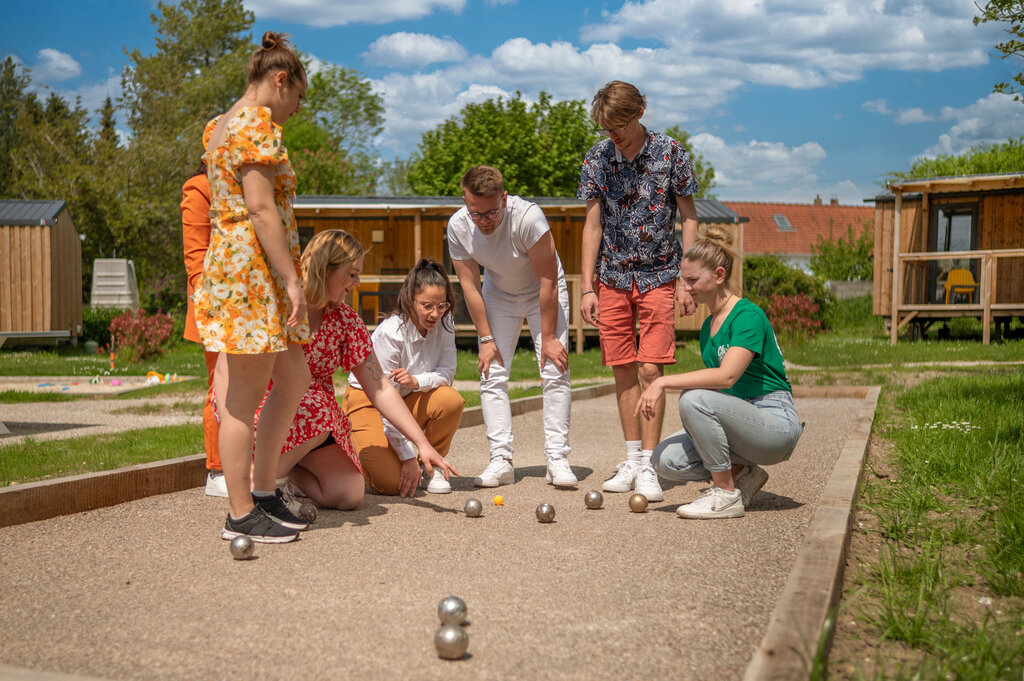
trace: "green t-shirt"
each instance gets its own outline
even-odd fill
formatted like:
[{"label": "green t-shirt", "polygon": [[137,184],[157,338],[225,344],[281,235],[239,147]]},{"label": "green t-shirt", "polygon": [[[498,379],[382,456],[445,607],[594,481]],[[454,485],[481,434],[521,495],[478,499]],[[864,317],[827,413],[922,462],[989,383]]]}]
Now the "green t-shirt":
[{"label": "green t-shirt", "polygon": [[783,357],[770,322],[764,312],[747,298],[741,298],[734,306],[714,337],[710,337],[711,316],[705,320],[700,333],[700,343],[704,365],[709,368],[718,368],[729,347],[736,346],[748,349],[755,354],[746,370],[732,387],[723,391],[747,400],[779,390],[792,391],[785,371]]}]

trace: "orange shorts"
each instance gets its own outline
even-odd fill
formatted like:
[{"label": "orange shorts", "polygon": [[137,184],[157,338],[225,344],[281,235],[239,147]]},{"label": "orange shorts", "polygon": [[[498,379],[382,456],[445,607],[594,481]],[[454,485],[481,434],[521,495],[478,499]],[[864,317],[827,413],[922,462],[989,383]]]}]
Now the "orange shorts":
[{"label": "orange shorts", "polygon": [[[671,281],[645,293],[640,293],[635,284],[631,291],[607,286],[598,280],[596,290],[598,295],[599,313],[598,324],[603,366],[614,366],[638,362],[665,364],[675,364],[675,333],[674,320],[675,282]],[[637,341],[637,327],[639,327],[639,345]]]}]

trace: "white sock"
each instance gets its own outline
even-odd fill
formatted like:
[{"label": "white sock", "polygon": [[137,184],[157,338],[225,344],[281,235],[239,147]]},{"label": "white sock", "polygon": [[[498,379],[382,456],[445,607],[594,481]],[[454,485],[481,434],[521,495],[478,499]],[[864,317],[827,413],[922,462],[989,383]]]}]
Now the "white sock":
[{"label": "white sock", "polygon": [[270,498],[276,496],[276,491],[263,491],[253,490],[251,495],[257,498]]},{"label": "white sock", "polygon": [[638,440],[633,441],[625,441],[627,460],[640,463],[642,454],[641,452],[642,441]]},{"label": "white sock", "polygon": [[653,453],[653,450],[646,449],[641,451],[640,462],[643,465],[647,466],[651,465],[651,457]]}]

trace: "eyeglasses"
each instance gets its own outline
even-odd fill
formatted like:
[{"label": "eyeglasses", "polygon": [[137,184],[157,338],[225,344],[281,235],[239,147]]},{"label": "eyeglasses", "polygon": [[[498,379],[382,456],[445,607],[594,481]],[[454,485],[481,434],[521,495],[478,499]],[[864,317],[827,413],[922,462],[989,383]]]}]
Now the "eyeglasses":
[{"label": "eyeglasses", "polygon": [[631,119],[620,127],[610,128],[597,128],[597,131],[606,136],[611,136],[612,134],[621,135],[625,134],[627,128],[633,119]]},{"label": "eyeglasses", "polygon": [[469,216],[470,216],[472,220],[477,221],[484,219],[491,220],[497,217],[501,210],[501,207],[495,209],[483,212],[469,212]]},{"label": "eyeglasses", "polygon": [[426,314],[431,314],[436,310],[439,314],[443,314],[450,309],[450,304],[446,302],[440,303],[436,305],[432,303],[419,301],[415,301]]}]

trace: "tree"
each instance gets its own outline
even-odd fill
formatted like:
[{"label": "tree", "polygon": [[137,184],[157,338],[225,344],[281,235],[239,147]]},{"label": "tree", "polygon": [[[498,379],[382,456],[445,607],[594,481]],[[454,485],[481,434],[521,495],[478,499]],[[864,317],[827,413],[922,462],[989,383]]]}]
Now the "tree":
[{"label": "tree", "polygon": [[960,176],[979,174],[1019,172],[1024,169],[1024,137],[997,144],[981,143],[972,147],[962,155],[941,155],[935,158],[918,158],[907,172],[892,172],[887,177],[887,183],[902,180],[931,177]]},{"label": "tree", "polygon": [[810,260],[810,266],[815,275],[826,280],[842,280],[871,281],[873,277],[873,259],[874,237],[872,221],[864,219],[862,223],[859,237],[855,232],[854,226],[850,223],[845,237],[841,236],[837,240],[826,239],[818,235],[816,244],[811,245],[812,254]]},{"label": "tree", "polygon": [[[1019,0],[990,0],[982,7],[976,4],[982,15],[973,18],[974,25],[993,21],[1009,23],[1009,27],[1004,31],[1013,37],[1006,41],[995,45],[996,49],[1001,53],[1001,59],[1006,59],[1011,56],[1024,57],[1024,4]],[[1016,85],[1005,82],[996,83],[992,91],[1013,94],[1016,101],[1024,101],[1020,94],[1024,91],[1024,69],[1012,77]]]},{"label": "tree", "polygon": [[691,162],[699,187],[696,197],[705,198],[715,198],[711,191],[716,185],[714,168],[705,160],[703,156],[690,145],[690,135],[677,125],[668,127],[665,131],[666,135],[680,142],[690,155]]},{"label": "tree", "polygon": [[479,164],[493,165],[502,171],[506,189],[512,193],[529,196],[575,196],[583,155],[599,139],[583,100],[552,102],[549,94],[542,91],[533,105],[527,106],[518,91],[513,99],[500,98],[467,105],[459,114],[423,134],[416,155],[409,160],[408,183],[414,193],[429,195],[457,195],[461,193],[460,180],[466,169]]},{"label": "tree", "polygon": [[18,123],[26,97],[26,90],[30,82],[30,77],[28,71],[15,62],[12,57],[7,57],[0,64],[0,177],[8,178],[5,187],[0,190],[5,195],[12,190],[10,183],[13,172],[13,159],[18,140]]}]

